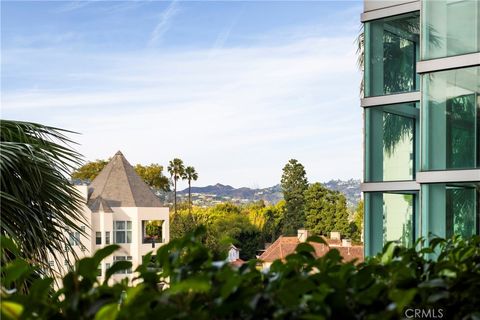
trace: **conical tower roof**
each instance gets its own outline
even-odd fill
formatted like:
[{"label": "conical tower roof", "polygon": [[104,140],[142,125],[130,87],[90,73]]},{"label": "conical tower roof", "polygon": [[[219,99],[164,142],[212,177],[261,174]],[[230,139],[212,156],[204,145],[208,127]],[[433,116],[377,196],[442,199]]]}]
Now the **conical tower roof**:
[{"label": "conical tower roof", "polygon": [[93,212],[97,212],[101,209],[106,212],[113,207],[161,207],[162,205],[160,201],[150,188],[138,175],[133,168],[120,151],[118,151],[104,168],[92,182],[89,187],[89,198],[88,205]]}]

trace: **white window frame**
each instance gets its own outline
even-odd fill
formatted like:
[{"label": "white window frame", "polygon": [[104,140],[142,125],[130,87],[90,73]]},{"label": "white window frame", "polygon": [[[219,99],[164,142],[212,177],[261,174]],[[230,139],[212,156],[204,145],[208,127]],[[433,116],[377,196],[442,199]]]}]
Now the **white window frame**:
[{"label": "white window frame", "polygon": [[[118,244],[128,244],[132,243],[132,221],[130,220],[114,220],[113,223],[113,243]],[[118,242],[117,237],[117,232],[124,232],[125,238],[125,242]],[[124,228],[122,229],[117,229],[117,223],[119,222],[123,222],[124,224]]]},{"label": "white window frame", "polygon": [[71,246],[79,246],[81,244],[80,239],[80,233],[77,231],[69,231],[69,242]]},{"label": "white window frame", "polygon": [[95,244],[98,245],[102,245],[102,235],[101,231],[96,231],[95,234]]}]

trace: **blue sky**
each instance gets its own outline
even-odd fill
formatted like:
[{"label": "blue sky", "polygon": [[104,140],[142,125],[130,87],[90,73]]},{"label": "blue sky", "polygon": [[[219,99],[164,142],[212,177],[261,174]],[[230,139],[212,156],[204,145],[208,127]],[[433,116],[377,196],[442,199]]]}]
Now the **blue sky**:
[{"label": "blue sky", "polygon": [[165,165],[174,157],[180,157],[189,165],[195,166],[200,176],[197,186],[220,182],[235,186],[264,187],[279,183],[282,167],[292,157],[304,164],[310,181],[324,181],[334,178],[361,178],[362,121],[358,90],[360,78],[355,62],[355,39],[360,27],[361,1],[311,1],[305,2],[261,1],[129,1],[52,1],[2,1],[1,15],[2,39],[2,118],[39,122],[80,132],[74,138],[79,144],[76,148],[89,160],[108,158],[120,149],[131,163],[159,163]]}]

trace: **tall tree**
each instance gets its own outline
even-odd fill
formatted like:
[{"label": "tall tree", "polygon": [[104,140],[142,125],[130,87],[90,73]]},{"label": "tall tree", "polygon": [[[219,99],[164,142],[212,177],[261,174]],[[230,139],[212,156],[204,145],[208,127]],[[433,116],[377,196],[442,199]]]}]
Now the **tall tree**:
[{"label": "tall tree", "polygon": [[332,191],[335,195],[336,200],[335,207],[335,220],[334,229],[330,231],[335,231],[339,232],[343,237],[351,239],[352,235],[350,227],[349,218],[349,213],[347,207],[346,200],[345,196],[341,193],[337,191]]},{"label": "tall tree", "polygon": [[306,172],[303,165],[294,159],[290,159],[283,169],[283,174],[281,180],[281,185],[285,201],[285,211],[283,229],[282,228],[283,234],[288,235],[295,234],[298,229],[304,226],[305,220],[305,204],[304,193],[308,187],[308,182],[306,176]]},{"label": "tall tree", "polygon": [[185,168],[182,160],[178,158],[175,158],[169,162],[169,165],[167,169],[170,174],[173,181],[174,189],[174,212],[176,215],[177,211],[177,198],[176,194],[177,190],[177,181],[185,176]]},{"label": "tall tree", "polygon": [[328,236],[330,232],[335,231],[340,232],[342,236],[347,237],[351,236],[349,220],[348,219],[349,214],[347,208],[345,196],[337,191],[329,190],[320,183],[311,184],[305,193],[306,227],[315,234]]},{"label": "tall tree", "polygon": [[191,201],[191,184],[192,180],[195,181],[198,179],[198,174],[193,166],[189,166],[185,168],[184,178],[188,181],[189,194],[188,198],[189,202],[189,212],[191,213],[192,202]]},{"label": "tall tree", "polygon": [[[78,221],[83,221],[80,208],[82,200],[75,188],[69,182],[67,178],[73,167],[79,165],[81,155],[67,147],[73,142],[64,134],[72,132],[39,124],[6,120],[2,120],[0,127],[0,175],[1,187],[0,191],[1,219],[0,227],[1,235],[12,239],[20,249],[21,256],[27,260],[42,266],[43,270],[52,270],[48,262],[50,253],[54,258],[65,254],[65,246],[69,244],[65,229],[82,233]],[[2,259],[8,259],[8,255],[2,254]]]}]

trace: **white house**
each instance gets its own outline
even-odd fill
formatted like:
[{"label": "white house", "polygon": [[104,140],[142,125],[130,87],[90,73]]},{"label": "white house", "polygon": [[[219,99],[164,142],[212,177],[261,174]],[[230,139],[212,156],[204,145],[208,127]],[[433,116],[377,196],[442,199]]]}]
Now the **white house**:
[{"label": "white house", "polygon": [[[98,272],[100,277],[104,276],[106,271],[115,261],[126,260],[133,262],[132,270],[128,270],[120,274],[115,274],[112,278],[113,282],[127,277],[131,280],[133,276],[132,272],[142,261],[143,256],[169,241],[169,208],[164,206],[150,188],[136,173],[133,168],[119,150],[89,186],[77,186],[85,201],[82,211],[85,221],[80,228],[86,231],[87,236],[82,236],[77,232],[69,232],[70,241],[78,257],[90,256],[97,250],[111,244],[118,244],[121,248],[101,263],[101,268]],[[54,265],[58,263],[53,259],[49,263],[61,273],[65,273],[69,266],[74,264],[73,255],[68,255],[72,257],[64,261],[64,265]]]},{"label": "white house", "polygon": [[245,263],[245,261],[240,258],[240,249],[235,246],[232,244],[231,244],[228,251],[227,262],[231,264],[232,266],[239,267]]}]

